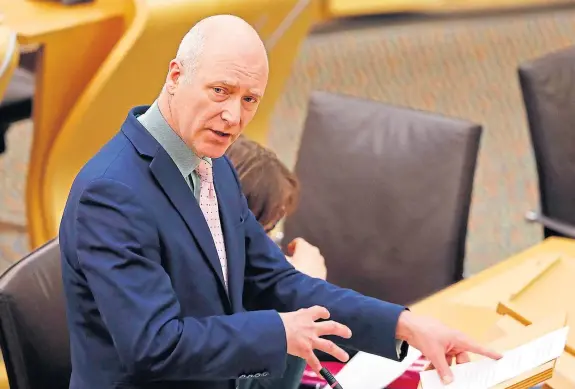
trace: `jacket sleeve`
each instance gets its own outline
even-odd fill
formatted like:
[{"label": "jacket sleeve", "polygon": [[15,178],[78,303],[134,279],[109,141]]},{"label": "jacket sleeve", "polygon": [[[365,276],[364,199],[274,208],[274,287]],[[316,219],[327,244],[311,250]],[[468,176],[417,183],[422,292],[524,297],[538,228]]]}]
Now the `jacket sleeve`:
[{"label": "jacket sleeve", "polygon": [[[352,339],[332,338],[334,342],[393,360],[403,360],[407,354],[409,344],[397,340],[395,336],[399,316],[407,307],[364,296],[354,291],[338,287],[323,280],[310,277],[298,271],[288,262],[278,246],[269,238],[248,207],[245,196],[241,195],[242,216],[245,221],[246,239],[245,243],[246,253],[246,264],[244,290],[244,305],[249,309],[257,310],[264,309],[274,309],[280,312],[287,312],[318,305],[328,309],[332,319],[348,326],[352,331]],[[230,161],[228,161],[240,188],[239,179]]]},{"label": "jacket sleeve", "polygon": [[122,362],[131,373],[147,380],[212,380],[233,379],[256,372],[264,376],[280,376],[285,368],[286,346],[285,331],[278,313],[271,310],[202,318],[182,317],[180,306],[169,277],[162,266],[159,236],[157,225],[132,189],[121,183],[108,179],[99,179],[90,183],[82,194],[76,209],[75,226],[75,245],[80,268],[84,275],[99,312]]}]

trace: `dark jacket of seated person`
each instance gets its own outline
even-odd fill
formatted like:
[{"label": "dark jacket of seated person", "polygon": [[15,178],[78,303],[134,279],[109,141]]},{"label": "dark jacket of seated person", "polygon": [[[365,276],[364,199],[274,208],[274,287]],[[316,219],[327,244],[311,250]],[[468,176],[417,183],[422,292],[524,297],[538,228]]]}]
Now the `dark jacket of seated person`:
[{"label": "dark jacket of seated person", "polygon": [[[267,233],[271,235],[279,221],[296,208],[299,194],[299,183],[296,176],[278,159],[274,152],[241,135],[238,140],[232,144],[226,153],[237,171],[242,189],[250,209]],[[326,269],[324,259],[319,250],[300,237],[289,244],[289,256],[285,257],[296,269],[310,276],[322,279],[326,279]],[[282,378],[271,379],[263,378],[248,380],[242,380],[239,385],[239,389],[298,389],[306,363],[303,359],[289,355],[286,361],[286,369]]]}]

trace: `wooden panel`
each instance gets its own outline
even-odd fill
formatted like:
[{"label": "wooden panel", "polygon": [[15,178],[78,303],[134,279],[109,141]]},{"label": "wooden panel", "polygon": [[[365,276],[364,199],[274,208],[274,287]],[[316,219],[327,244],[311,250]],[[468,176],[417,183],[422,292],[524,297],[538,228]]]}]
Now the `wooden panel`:
[{"label": "wooden panel", "polygon": [[[538,278],[553,273],[555,266],[560,265],[557,269],[562,269],[561,260],[575,258],[575,241],[562,238],[549,238],[542,243],[517,254],[502,262],[420,301],[410,307],[413,312],[436,317],[465,332],[479,334],[478,341],[488,341],[503,337],[510,331],[518,330],[518,323],[511,317],[502,316],[494,325],[490,325],[489,321],[465,320],[466,313],[472,307],[490,310],[496,310],[500,301],[507,300],[515,296],[519,296],[533,286]],[[564,353],[556,365],[554,377],[547,382],[548,388],[557,389],[573,389],[575,385],[575,365],[571,365],[570,354]],[[446,310],[450,315],[461,306],[462,317],[451,323],[445,320]],[[553,304],[557,307],[564,307],[565,300],[555,299]],[[566,277],[560,282],[564,285],[571,285],[573,281],[570,277]],[[534,304],[538,306],[545,306],[546,300],[537,300]]]},{"label": "wooden panel", "polygon": [[0,0],[0,14],[2,14],[2,23],[17,31],[21,44],[43,43],[48,37],[89,24],[96,24],[117,17],[123,17],[125,1],[119,0],[96,0],[90,3],[80,4],[72,6],[65,6],[57,2],[51,1],[29,0]]},{"label": "wooden panel", "polygon": [[478,306],[494,309],[501,300],[509,299],[520,291],[557,263],[560,257],[554,254],[549,255],[544,253],[540,255],[535,255],[517,266],[492,277],[487,281],[473,288],[470,288],[454,297],[453,299],[454,303]]},{"label": "wooden panel", "polygon": [[499,10],[515,8],[535,7],[559,4],[569,4],[570,0],[327,0],[326,10],[328,17],[343,17],[391,13],[404,12],[436,12],[441,13],[459,11],[492,10]]},{"label": "wooden panel", "polygon": [[[412,305],[411,310],[417,313],[433,315],[434,311],[440,309],[443,304],[456,301],[461,304],[467,304],[466,300],[457,297],[468,292],[473,289],[475,294],[489,296],[499,296],[500,301],[506,299],[510,292],[508,284],[513,282],[516,275],[516,269],[531,261],[535,258],[547,258],[551,261],[560,257],[575,257],[575,240],[560,238],[549,238],[543,242],[513,256],[473,276],[434,294]],[[498,301],[494,297],[491,308],[496,309]],[[472,305],[477,299],[473,297],[468,305]],[[499,279],[496,283],[492,281],[495,278]]]},{"label": "wooden panel", "polygon": [[[544,317],[562,311],[566,311],[568,315],[568,322],[571,328],[575,328],[575,300],[573,296],[574,289],[573,284],[573,280],[575,280],[575,259],[568,257],[563,257],[552,266],[543,272],[530,283],[525,286],[507,300],[502,301],[497,310],[501,313],[506,313],[525,323],[533,322],[536,318]],[[567,345],[567,351],[575,355],[575,331],[570,331],[568,336]]]}]

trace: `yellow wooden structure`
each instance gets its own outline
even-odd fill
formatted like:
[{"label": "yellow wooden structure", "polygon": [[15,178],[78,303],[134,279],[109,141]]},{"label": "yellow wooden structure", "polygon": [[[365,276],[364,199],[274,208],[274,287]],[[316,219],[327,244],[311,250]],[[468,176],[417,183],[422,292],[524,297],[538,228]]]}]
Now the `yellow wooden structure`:
[{"label": "yellow wooden structure", "polygon": [[573,3],[571,0],[326,0],[325,12],[327,18],[333,18],[381,14],[386,13],[413,12],[441,12],[482,10],[489,9],[495,10],[509,8],[536,6]]},{"label": "yellow wooden structure", "polygon": [[[17,37],[15,32],[4,26],[0,26],[0,101],[3,97],[12,75],[18,64],[20,49],[17,41]],[[9,387],[5,370],[1,367],[0,372],[0,389],[8,389]]]},{"label": "yellow wooden structure", "polygon": [[32,248],[36,248],[54,234],[44,230],[43,224],[46,211],[41,204],[42,195],[41,190],[45,176],[45,168],[51,147],[68,114],[87,85],[124,31],[124,24],[129,18],[132,2],[128,0],[99,0],[95,2],[71,7],[67,7],[56,2],[21,0],[0,0],[0,24],[8,27],[17,33],[19,42],[22,47],[34,49],[39,48],[33,114],[34,132],[27,177],[26,198],[27,225]]}]

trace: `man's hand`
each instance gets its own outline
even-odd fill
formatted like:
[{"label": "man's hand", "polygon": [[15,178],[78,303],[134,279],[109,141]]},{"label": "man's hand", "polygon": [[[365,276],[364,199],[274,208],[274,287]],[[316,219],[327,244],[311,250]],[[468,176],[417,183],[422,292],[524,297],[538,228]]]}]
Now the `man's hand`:
[{"label": "man's hand", "polygon": [[287,260],[299,271],[309,276],[325,280],[327,275],[327,271],[324,258],[321,254],[318,248],[312,245],[303,239],[301,238],[297,238],[290,242],[287,247],[288,253]]},{"label": "man's hand", "polygon": [[347,362],[349,355],[334,343],[326,339],[321,338],[321,336],[337,336],[345,338],[351,338],[351,331],[348,327],[334,321],[315,322],[320,319],[329,319],[330,315],[326,308],[318,306],[287,313],[279,313],[285,327],[287,343],[287,350],[288,354],[296,356],[306,360],[310,367],[318,374],[322,367],[314,352],[314,348],[329,354],[343,362]]},{"label": "man's hand", "polygon": [[457,364],[465,363],[471,361],[467,352],[470,352],[488,357],[494,359],[500,359],[502,355],[481,346],[459,331],[450,328],[435,319],[418,316],[408,311],[404,311],[399,318],[396,333],[396,337],[401,340],[407,341],[410,345],[418,349],[429,360],[440,376],[444,384],[448,384],[453,381],[453,377],[450,366],[454,358]]}]

